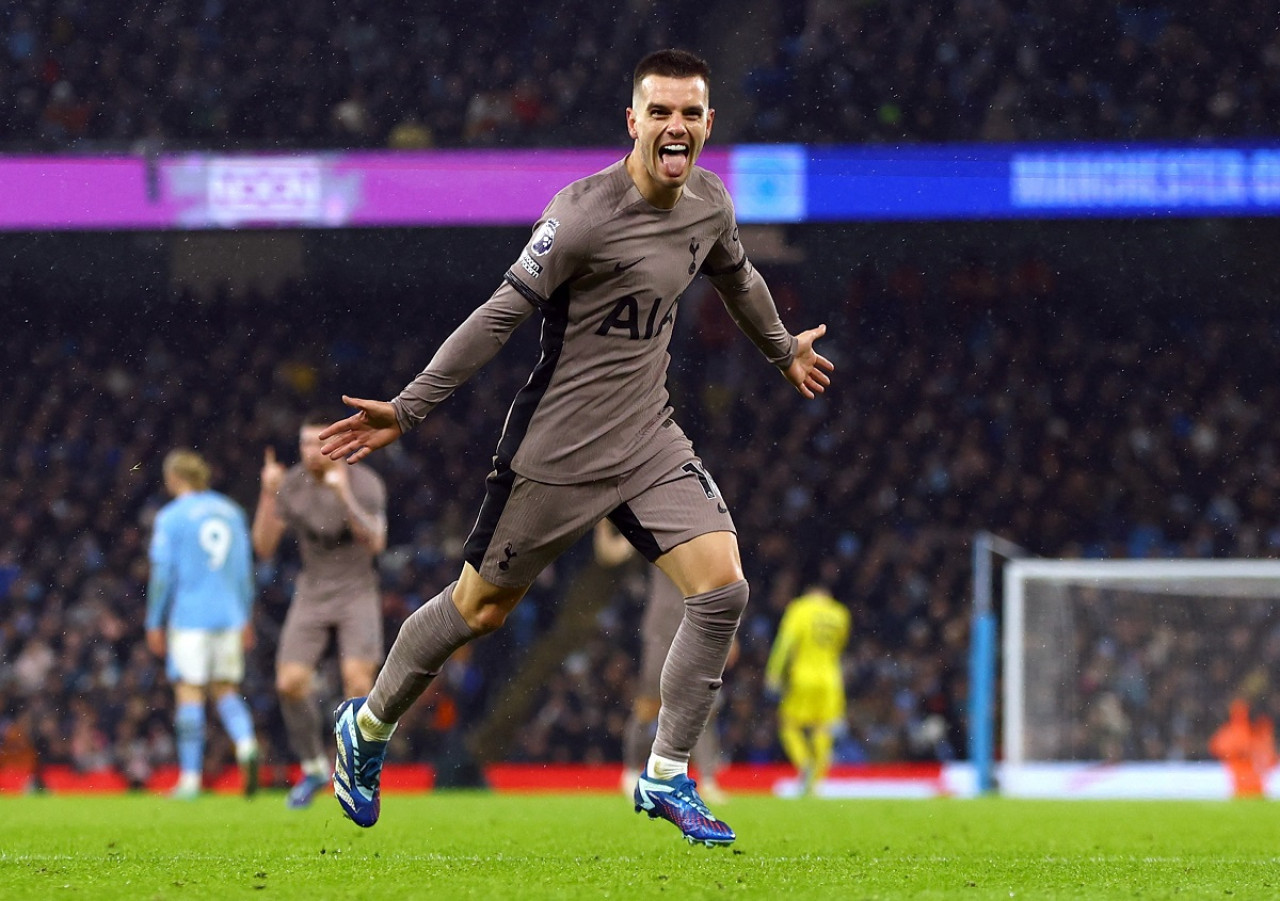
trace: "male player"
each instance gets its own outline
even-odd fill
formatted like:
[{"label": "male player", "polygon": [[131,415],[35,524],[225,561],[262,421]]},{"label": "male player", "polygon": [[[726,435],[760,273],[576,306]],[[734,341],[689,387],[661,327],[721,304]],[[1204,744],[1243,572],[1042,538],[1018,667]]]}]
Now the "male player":
[{"label": "male player", "polygon": [[498,352],[514,329],[536,312],[542,314],[541,357],[509,411],[477,521],[465,545],[462,575],[405,621],[369,697],[348,699],[336,712],[339,748],[334,790],[343,809],[358,825],[371,826],[379,816],[379,769],[396,722],[429,684],[453,650],[500,626],[542,569],[605,516],[674,582],[685,598],[686,612],[665,663],[656,740],[634,796],[636,810],[672,821],[691,843],[729,844],[736,834],[708,810],[687,773],[690,752],[705,726],[748,594],[732,520],[716,486],[673,417],[665,384],[669,341],[680,297],[699,270],[706,273],[741,329],[802,395],[812,398],[829,384],[832,364],[812,348],[825,326],[793,336],[782,325],[771,295],[741,248],[731,200],[718,177],[694,165],[713,124],[707,64],[688,52],[667,49],[645,56],[635,70],[627,126],[635,144],[624,159],[565,188],[552,199],[526,247],[494,293],[446,340],[423,372],[391,402],[343,397],[357,412],[321,432],[324,454],[354,463],[399,438]]},{"label": "male player", "polygon": [[[632,797],[652,744],[661,702],[661,672],[670,647],[684,614],[684,599],[672,582],[655,567],[645,563],[645,604],[641,624],[641,654],[630,714],[623,730],[623,770],[621,782],[624,793]],[[719,695],[709,715],[709,722],[691,751],[691,761],[700,774],[700,794],[712,803],[720,803],[726,799],[716,779],[723,765],[717,733],[711,726],[721,702]],[[636,557],[635,547],[606,519],[597,524],[593,537],[595,562],[607,568],[619,567]],[[725,666],[731,667],[737,652],[736,641]]]},{"label": "male player", "polygon": [[781,698],[778,711],[780,737],[785,753],[801,775],[803,794],[811,794],[829,770],[836,732],[845,714],[844,684],[840,658],[849,638],[851,617],[848,609],[837,601],[826,588],[812,587],[787,605],[766,666],[766,690]]},{"label": "male player", "polygon": [[249,708],[238,690],[244,674],[244,651],[253,645],[253,632],[250,617],[253,597],[248,528],[243,510],[225,495],[209,490],[210,469],[201,456],[190,450],[174,450],[165,457],[162,468],[165,487],[172,498],[156,515],[149,552],[150,566],[145,627],[148,648],[158,656],[167,656],[167,674],[174,685],[176,708],[175,727],[181,776],[170,796],[184,800],[196,799],[200,793],[206,729],[205,716],[206,700],[211,697],[223,724],[234,743],[246,797],[257,791],[259,752]]},{"label": "male player", "polygon": [[321,713],[313,686],[316,668],[335,631],[344,696],[368,694],[383,651],[381,606],[375,558],[386,546],[386,490],[382,478],[368,466],[347,467],[322,455],[318,436],[327,419],[316,414],[305,418],[299,432],[300,463],[288,469],[276,459],[273,447],[265,450],[259,499],[252,526],[253,547],[260,559],[272,559],[286,530],[292,528],[300,543],[302,566],[282,631],[277,654],[276,685],[290,747],[299,758],[302,774],[285,799],[288,807],[295,809],[309,807],[317,791],[328,786],[330,774]]}]

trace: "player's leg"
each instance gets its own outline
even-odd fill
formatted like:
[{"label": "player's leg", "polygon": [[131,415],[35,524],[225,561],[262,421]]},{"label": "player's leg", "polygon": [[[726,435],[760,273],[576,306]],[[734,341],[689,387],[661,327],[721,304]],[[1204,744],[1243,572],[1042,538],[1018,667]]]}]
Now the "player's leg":
[{"label": "player's leg", "polygon": [[[632,797],[639,777],[644,767],[656,734],[656,725],[660,704],[656,686],[651,694],[637,695],[633,701],[629,717],[623,728],[623,770],[621,785],[624,795]],[[660,663],[654,668],[660,678]],[[642,661],[641,672],[645,671],[645,665]],[[637,692],[642,691],[643,687],[638,687]],[[642,674],[641,683],[645,680]]]},{"label": "player's leg", "polygon": [[727,844],[735,840],[733,830],[710,813],[688,775],[689,757],[710,716],[748,593],[741,567],[733,523],[713,481],[692,452],[692,446],[678,429],[668,424],[660,434],[675,453],[658,454],[652,463],[628,475],[620,489],[624,502],[609,513],[610,520],[635,547],[666,574],[684,598],[684,613],[666,657],[660,681],[661,705],[655,742],[635,794],[636,810],[674,823],[691,843]]},{"label": "player's leg", "polygon": [[813,726],[811,733],[811,740],[813,751],[813,764],[810,784],[808,788],[809,792],[816,790],[822,783],[829,771],[832,761],[835,738],[835,729],[832,723],[824,722]]},{"label": "player's leg", "polygon": [[504,470],[492,473],[486,483],[486,497],[464,549],[464,565],[461,577],[405,619],[367,698],[350,698],[335,711],[338,748],[334,785],[335,793],[346,814],[359,825],[372,826],[380,813],[380,773],[387,746],[397,722],[428,687],[452,653],[475,638],[498,629],[545,566],[576,541],[603,516],[609,505],[597,486],[558,486],[536,483]]},{"label": "player's leg", "polygon": [[250,711],[237,683],[225,682],[216,682],[212,684],[211,693],[221,722],[234,744],[237,764],[241,772],[243,793],[247,797],[254,797],[259,786],[259,774],[260,754]]},{"label": "player's leg", "polygon": [[631,714],[623,732],[623,788],[626,795],[632,798],[639,776],[644,768],[656,735],[657,718],[660,706],[662,669],[669,649],[684,615],[684,598],[677,587],[654,565],[648,569],[644,611],[641,620],[641,653]]},{"label": "player's leg", "polygon": [[713,532],[699,536],[666,552],[657,562],[685,595],[686,612],[668,653],[661,678],[662,705],[654,748],[660,775],[663,763],[674,761],[686,767],[693,747],[704,729],[721,686],[724,670],[749,591],[743,576],[734,532]]},{"label": "player's leg", "polygon": [[210,679],[210,693],[223,726],[234,743],[236,759],[242,775],[242,790],[247,798],[257,793],[260,756],[251,713],[240,689],[244,676],[244,638],[242,629],[228,629],[211,634],[212,656]]},{"label": "player's leg", "polygon": [[193,800],[199,796],[202,786],[202,768],[206,734],[205,695],[203,686],[179,682],[174,685],[175,697],[175,733],[180,776],[170,796],[180,800]]},{"label": "player's leg", "polygon": [[778,725],[780,742],[786,755],[802,782],[807,782],[813,767],[813,757],[805,726],[780,710]]},{"label": "player's leg", "polygon": [[691,763],[698,772],[700,792],[709,803],[718,805],[726,802],[728,797],[719,784],[719,774],[724,765],[718,731],[715,727],[716,714],[722,704],[723,696],[718,696],[715,701],[707,724],[691,751]]},{"label": "player's leg", "polygon": [[527,590],[527,585],[514,588],[492,585],[467,562],[459,580],[451,584],[406,619],[367,698],[351,698],[337,709],[335,732],[338,743],[334,780],[334,792],[348,817],[361,826],[373,826],[380,813],[380,776],[387,745],[399,720],[426,689],[452,653],[475,638],[497,629]]},{"label": "player's leg", "polygon": [[210,633],[204,630],[170,629],[167,637],[168,659],[167,664],[168,676],[174,686],[175,708],[175,735],[179,768],[179,779],[171,793],[172,798],[191,801],[199,796],[202,784],[202,771],[206,732],[206,693],[212,666]]},{"label": "player's leg", "polygon": [[276,659],[276,689],[289,746],[301,766],[301,775],[286,797],[286,805],[293,810],[310,806],[316,793],[328,786],[330,781],[330,765],[324,741],[325,724],[314,686],[315,669],[327,645],[331,624],[328,618],[318,616],[311,605],[294,601],[289,608],[282,629]]},{"label": "player's leg", "polygon": [[690,842],[710,845],[730,844],[737,836],[728,825],[711,814],[687,772],[692,750],[705,728],[722,683],[723,672],[747,598],[747,588],[737,556],[736,536],[730,532],[706,533],[672,549],[658,560],[659,565],[686,595],[686,612],[667,655],[661,678],[661,704],[654,746],[636,791],[636,808],[672,821]]}]

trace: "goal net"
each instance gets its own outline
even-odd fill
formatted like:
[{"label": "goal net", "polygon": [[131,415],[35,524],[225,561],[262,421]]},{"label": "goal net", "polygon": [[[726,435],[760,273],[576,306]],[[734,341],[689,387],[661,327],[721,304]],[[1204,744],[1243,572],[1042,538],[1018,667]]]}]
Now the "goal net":
[{"label": "goal net", "polygon": [[[1004,794],[1053,797],[1226,797],[1233,793],[1233,773],[1211,753],[1211,739],[1228,721],[1232,700],[1244,699],[1254,715],[1278,708],[1280,667],[1280,561],[1186,561],[1164,560],[1092,561],[1014,560],[1004,569],[1003,678],[1003,761],[999,785]],[[1264,782],[1271,767],[1262,767]]]}]

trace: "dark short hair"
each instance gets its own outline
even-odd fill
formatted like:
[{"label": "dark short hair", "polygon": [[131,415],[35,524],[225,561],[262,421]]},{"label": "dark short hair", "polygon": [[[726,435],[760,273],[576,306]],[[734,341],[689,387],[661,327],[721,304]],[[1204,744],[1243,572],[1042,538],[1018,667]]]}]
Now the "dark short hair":
[{"label": "dark short hair", "polygon": [[341,415],[335,416],[332,411],[316,408],[308,411],[303,415],[300,425],[301,428],[314,427],[324,427],[329,425],[342,417]]},{"label": "dark short hair", "polygon": [[677,78],[702,77],[709,87],[711,70],[708,63],[693,53],[678,49],[665,49],[650,53],[641,59],[634,70],[633,79],[633,90],[637,89],[643,79],[649,75]]}]

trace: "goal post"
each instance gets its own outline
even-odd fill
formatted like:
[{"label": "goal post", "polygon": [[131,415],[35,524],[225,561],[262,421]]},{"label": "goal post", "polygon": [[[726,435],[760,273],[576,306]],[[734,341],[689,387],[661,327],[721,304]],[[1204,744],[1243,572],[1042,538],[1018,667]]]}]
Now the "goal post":
[{"label": "goal post", "polygon": [[1208,749],[1212,736],[1227,720],[1231,702],[1238,697],[1257,704],[1271,701],[1265,690],[1280,667],[1280,560],[1072,560],[1018,559],[1007,561],[1003,574],[1003,717],[1000,789],[1003,794],[1050,797],[1221,797],[1231,795],[1231,777]]}]

